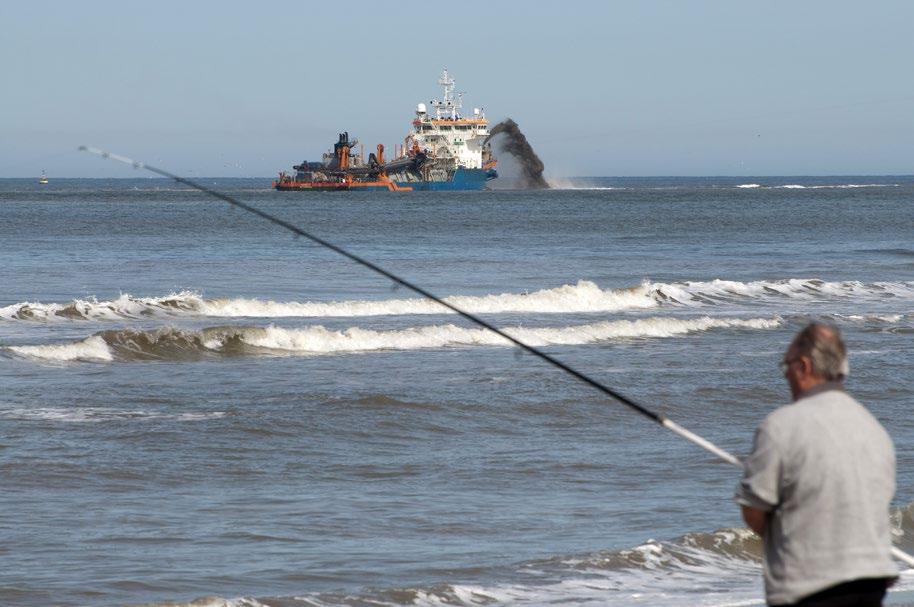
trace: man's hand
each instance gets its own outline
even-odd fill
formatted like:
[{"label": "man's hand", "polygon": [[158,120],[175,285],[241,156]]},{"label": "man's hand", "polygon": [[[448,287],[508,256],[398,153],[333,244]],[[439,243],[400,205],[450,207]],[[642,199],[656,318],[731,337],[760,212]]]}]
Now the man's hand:
[{"label": "man's hand", "polygon": [[768,513],[762,510],[743,505],[742,508],[742,516],[747,525],[757,534],[761,537],[764,537],[767,525]]}]

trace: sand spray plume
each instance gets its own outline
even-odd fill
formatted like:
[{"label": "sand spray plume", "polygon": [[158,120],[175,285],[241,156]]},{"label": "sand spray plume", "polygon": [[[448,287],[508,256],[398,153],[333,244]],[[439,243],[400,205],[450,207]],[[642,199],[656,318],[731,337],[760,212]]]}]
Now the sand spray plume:
[{"label": "sand spray plume", "polygon": [[520,130],[516,122],[509,118],[493,126],[486,141],[496,143],[497,151],[510,154],[518,161],[521,173],[518,180],[518,185],[524,189],[549,189],[550,185],[543,176],[544,165],[529,143],[526,137]]},{"label": "sand spray plume", "polygon": [[[582,382],[711,453],[723,461],[742,468],[742,463],[738,458],[698,435],[680,426],[662,414],[647,408],[601,382],[563,362],[554,356],[515,337],[491,323],[474,314],[470,313],[423,288],[376,264],[301,228],[296,225],[226,194],[159,168],[136,161],[95,148],[82,146],[78,149],[127,164],[137,169],[143,169],[199,190],[287,230],[296,236],[305,238],[338,254],[374,272],[411,291],[436,302],[467,320],[495,334],[524,351],[563,371]],[[891,550],[894,557],[914,568],[914,557],[893,546]]]}]

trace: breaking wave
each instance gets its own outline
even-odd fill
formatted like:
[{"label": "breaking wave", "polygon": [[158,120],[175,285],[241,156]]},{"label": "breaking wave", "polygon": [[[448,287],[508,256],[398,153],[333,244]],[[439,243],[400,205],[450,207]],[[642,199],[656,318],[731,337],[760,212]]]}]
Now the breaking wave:
[{"label": "breaking wave", "polygon": [[[336,317],[445,314],[452,312],[437,303],[421,298],[324,302],[280,302],[256,299],[205,299],[195,292],[184,291],[159,298],[142,298],[124,294],[112,301],[76,300],[68,304],[21,303],[0,308],[0,317],[9,320],[50,320],[55,319],[102,320],[178,316],[240,317]],[[655,307],[659,304],[647,291],[647,283],[627,289],[603,290],[593,282],[581,280],[577,284],[523,293],[507,293],[478,296],[453,296],[445,298],[447,302],[473,313],[553,313],[606,312]]]},{"label": "breaking wave", "polygon": [[884,282],[865,283],[858,281],[829,282],[817,279],[786,279],[773,281],[752,281],[748,282],[717,280],[704,282],[660,283],[649,283],[649,289],[653,296],[664,302],[686,305],[714,304],[732,300],[757,300],[788,299],[807,301],[844,300],[861,300],[868,301],[895,298],[914,299],[914,281]]},{"label": "breaking wave", "polygon": [[[443,298],[449,303],[469,312],[478,314],[515,313],[564,313],[609,312],[657,307],[658,301],[651,297],[646,283],[632,288],[604,290],[591,281],[583,280],[574,285],[568,284],[555,288],[522,293],[507,293],[478,296],[452,296]],[[417,315],[453,313],[440,305],[427,299],[413,298],[375,301],[362,301],[285,303],[252,299],[222,299],[206,300],[201,308],[202,312],[210,316],[237,317],[336,317],[390,315]]]},{"label": "breaking wave", "polygon": [[[221,356],[287,354],[316,355],[476,346],[510,346],[510,342],[488,330],[445,324],[381,331],[354,327],[343,330],[331,330],[321,326],[298,328],[229,326],[192,331],[173,328],[146,330],[127,329],[103,331],[80,341],[62,344],[10,346],[5,349],[21,357],[51,361],[197,360]],[[656,338],[671,337],[720,328],[767,329],[780,326],[781,318],[730,319],[706,317],[692,319],[656,318],[610,321],[555,328],[510,327],[503,329],[506,333],[533,346],[578,345],[630,338]]]},{"label": "breaking wave", "polygon": [[792,184],[774,187],[792,189],[847,189],[870,188],[895,187],[900,187],[900,184],[885,184],[871,183],[869,184],[844,184],[822,185],[802,185]]},{"label": "breaking wave", "polygon": [[[708,533],[693,533],[668,541],[648,540],[632,548],[535,560],[513,565],[496,577],[498,582],[445,581],[415,587],[364,589],[358,593],[306,593],[294,597],[254,598],[244,597],[229,599],[208,596],[186,604],[160,603],[158,607],[262,607],[276,602],[291,607],[332,607],[357,604],[389,606],[414,605],[423,606],[444,605],[474,607],[481,605],[552,604],[578,605],[593,604],[626,607],[634,605],[662,605],[676,607],[728,607],[764,605],[761,576],[761,542],[755,534],[745,528],[727,528]],[[914,570],[906,570],[892,591],[907,591],[914,587]]]},{"label": "breaking wave", "polygon": [[127,294],[122,294],[116,299],[108,301],[99,301],[93,298],[87,299],[77,299],[67,304],[28,302],[0,307],[0,319],[13,320],[29,320],[36,321],[56,319],[85,320],[121,320],[125,318],[139,318],[193,314],[197,314],[203,301],[198,294],[188,291],[184,291],[157,298],[149,297],[137,297]]},{"label": "breaking wave", "polygon": [[101,336],[94,335],[81,341],[61,344],[11,346],[5,349],[21,356],[30,358],[61,362],[76,361],[112,361],[113,357],[107,343]]},{"label": "breaking wave", "polygon": [[726,529],[708,534],[691,534],[669,542],[648,541],[631,549],[565,556],[525,562],[512,567],[508,581],[489,583],[444,582],[422,586],[399,588],[365,589],[358,594],[326,592],[274,598],[234,598],[204,597],[188,603],[161,603],[144,607],[260,607],[276,602],[293,607],[333,607],[342,605],[417,606],[463,606],[529,604],[564,604],[710,606],[761,605],[760,542],[750,531],[743,529]]},{"label": "breaking wave", "polygon": [[[636,286],[618,289],[603,289],[593,282],[584,280],[554,288],[522,293],[506,293],[477,296],[459,295],[444,298],[448,302],[469,312],[479,314],[520,313],[558,314],[621,312],[629,310],[644,310],[666,305],[711,305],[734,301],[785,299],[816,301],[839,299],[876,300],[890,298],[914,299],[914,281],[865,283],[858,281],[830,282],[812,278],[795,278],[744,282],[721,280],[669,283],[645,281]],[[449,310],[431,301],[419,298],[322,302],[280,302],[250,298],[224,298],[206,299],[190,290],[161,297],[135,297],[126,293],[111,301],[75,300],[67,304],[20,303],[0,308],[0,318],[12,321],[89,320],[111,320],[180,317],[265,318],[294,317],[362,317],[367,316],[452,314]]]},{"label": "breaking wave", "polygon": [[889,184],[872,183],[864,184],[832,184],[810,185],[793,184],[773,185],[764,185],[756,183],[749,183],[735,186],[736,188],[743,189],[771,188],[774,189],[848,189],[869,188],[900,187],[900,184],[895,183]]}]

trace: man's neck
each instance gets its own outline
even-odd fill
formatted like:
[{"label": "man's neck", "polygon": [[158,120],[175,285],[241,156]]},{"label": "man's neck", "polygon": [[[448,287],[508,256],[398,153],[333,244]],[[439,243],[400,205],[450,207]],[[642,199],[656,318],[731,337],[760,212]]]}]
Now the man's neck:
[{"label": "man's neck", "polygon": [[843,383],[839,381],[822,380],[822,381],[811,386],[800,392],[796,397],[794,402],[811,397],[826,391],[833,390],[839,390],[843,391]]}]

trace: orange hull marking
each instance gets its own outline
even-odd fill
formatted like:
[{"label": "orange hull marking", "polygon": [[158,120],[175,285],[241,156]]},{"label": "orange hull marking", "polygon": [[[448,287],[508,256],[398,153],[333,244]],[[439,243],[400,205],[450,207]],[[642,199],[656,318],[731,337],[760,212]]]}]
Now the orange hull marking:
[{"label": "orange hull marking", "polygon": [[487,125],[488,121],[484,119],[475,120],[473,119],[444,120],[438,120],[436,119],[431,121],[432,124],[437,126],[444,125]]},{"label": "orange hull marking", "polygon": [[385,187],[388,191],[401,192],[412,191],[414,188],[407,186],[400,186],[390,179],[366,182],[353,181],[347,182],[313,182],[285,181],[283,182],[273,181],[272,187],[276,189],[294,190],[331,189],[342,190],[372,187]]}]

